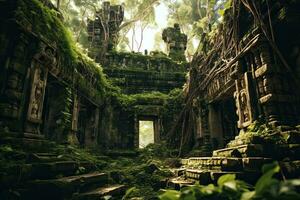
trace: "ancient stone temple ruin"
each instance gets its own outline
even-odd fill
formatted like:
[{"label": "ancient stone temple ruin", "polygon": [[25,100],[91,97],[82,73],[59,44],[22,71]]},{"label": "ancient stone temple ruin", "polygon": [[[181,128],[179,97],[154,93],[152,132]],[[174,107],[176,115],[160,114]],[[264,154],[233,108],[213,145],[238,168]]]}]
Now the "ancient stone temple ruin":
[{"label": "ancient stone temple ruin", "polygon": [[[299,1],[277,1],[269,10],[266,1],[260,3],[261,13],[253,15],[241,1],[231,1],[234,5],[227,10],[214,38],[206,41],[206,49],[199,49],[190,63],[186,61],[187,36],[182,33],[178,24],[163,30],[162,37],[168,48],[167,56],[157,52],[143,53],[115,51],[119,32],[124,19],[124,6],[104,2],[102,8],[96,12],[95,19],[88,19],[87,30],[89,43],[88,56],[77,48],[62,22],[64,16],[47,0],[0,0],[0,152],[4,154],[0,175],[0,198],[15,199],[100,199],[108,195],[120,200],[127,189],[125,174],[118,172],[120,155],[134,156],[125,164],[137,162],[142,134],[140,123],[147,120],[153,124],[153,144],[163,143],[166,151],[175,148],[172,152],[183,157],[167,179],[156,181],[155,190],[170,187],[180,188],[198,181],[202,184],[215,183],[222,174],[235,174],[240,179],[253,183],[261,176],[260,167],[275,160],[280,161],[286,178],[299,178],[300,142],[300,83]],[[151,162],[142,169],[156,178],[160,168]],[[89,156],[92,149],[104,154]],[[145,178],[145,173],[134,172],[131,176],[135,178],[136,173]],[[153,150],[152,154],[165,153]],[[101,172],[104,167],[108,172]]]},{"label": "ancient stone temple ruin", "polygon": [[168,55],[173,59],[177,61],[184,61],[186,60],[185,56],[185,52],[187,43],[187,36],[181,32],[179,25],[180,24],[174,24],[174,27],[170,27],[163,30],[162,37],[163,40],[167,43]]},{"label": "ancient stone temple ruin", "polygon": [[[299,21],[299,3],[277,3],[273,5],[271,14],[272,20],[272,32],[263,25],[258,25],[256,20],[243,4],[236,1],[236,10],[230,9],[225,15],[225,20],[220,29],[219,35],[212,42],[213,50],[206,55],[201,54],[191,63],[189,96],[194,100],[194,107],[199,113],[197,117],[201,126],[194,132],[202,142],[199,146],[200,151],[197,155],[204,155],[213,157],[195,157],[183,161],[186,167],[185,172],[186,177],[208,183],[216,181],[219,176],[225,173],[233,173],[242,178],[255,182],[259,174],[262,165],[273,160],[284,160],[290,171],[287,176],[298,177],[299,141],[300,132],[299,127],[299,80],[297,59],[299,55],[296,53],[299,43],[296,35],[300,33],[300,29],[296,25]],[[262,20],[267,24],[271,23],[267,18],[267,14],[265,12]],[[237,32],[232,31],[231,23],[237,26]],[[261,7],[263,11],[267,12],[266,5],[262,3]],[[240,16],[236,17],[232,12],[241,12]],[[194,95],[196,90],[198,96]]]}]

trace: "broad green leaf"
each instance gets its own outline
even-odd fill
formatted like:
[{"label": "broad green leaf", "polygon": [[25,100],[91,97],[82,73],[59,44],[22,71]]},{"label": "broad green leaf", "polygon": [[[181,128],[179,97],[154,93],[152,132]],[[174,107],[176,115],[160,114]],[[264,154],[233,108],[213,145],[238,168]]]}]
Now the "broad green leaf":
[{"label": "broad green leaf", "polygon": [[227,174],[222,176],[218,179],[217,183],[218,185],[219,186],[223,186],[226,182],[233,181],[236,179],[236,175],[234,174]]},{"label": "broad green leaf", "polygon": [[129,195],[136,189],[136,187],[132,187],[128,189],[122,199],[122,200],[126,200]]},{"label": "broad green leaf", "polygon": [[237,191],[237,182],[234,180],[230,181],[226,181],[223,185],[223,186],[231,189],[232,190]]},{"label": "broad green leaf", "polygon": [[259,194],[263,193],[265,189],[269,187],[271,185],[269,184],[274,184],[273,178],[272,180],[273,175],[279,172],[280,168],[278,164],[278,162],[273,162],[275,163],[265,165],[263,166],[263,170],[262,170],[264,174],[263,175],[257,182],[255,186],[256,193]]},{"label": "broad green leaf", "polygon": [[280,168],[278,163],[277,161],[269,164],[265,164],[262,168],[262,173],[264,174],[270,171],[272,171],[274,174],[279,172]]},{"label": "broad green leaf", "polygon": [[255,195],[255,191],[250,191],[252,192],[244,192],[241,197],[241,200],[251,200]]},{"label": "broad green leaf", "polygon": [[180,192],[178,191],[172,190],[168,190],[163,194],[158,197],[162,200],[179,200],[180,198]]},{"label": "broad green leaf", "polygon": [[208,195],[213,194],[215,192],[216,188],[217,187],[212,184],[208,184],[210,185],[205,186],[200,189],[201,193]]}]

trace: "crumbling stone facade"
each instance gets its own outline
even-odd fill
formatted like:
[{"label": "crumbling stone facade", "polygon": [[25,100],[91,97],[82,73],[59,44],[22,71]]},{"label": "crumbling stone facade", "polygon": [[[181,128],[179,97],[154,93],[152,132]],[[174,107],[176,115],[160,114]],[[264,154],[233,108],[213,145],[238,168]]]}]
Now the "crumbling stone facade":
[{"label": "crumbling stone facade", "polygon": [[[210,156],[191,158],[183,161],[186,168],[184,177],[198,180],[202,183],[215,182],[221,174],[232,173],[249,182],[254,182],[260,175],[260,169],[263,164],[276,160],[283,161],[289,177],[295,177],[299,175],[298,155],[300,134],[299,125],[300,121],[299,116],[299,79],[297,60],[298,40],[296,36],[300,31],[296,23],[300,21],[299,14],[300,4],[295,1],[274,3],[268,11],[266,3],[258,2],[256,6],[266,13],[261,13],[261,19],[254,18],[251,12],[239,1],[233,1],[235,6],[227,11],[224,23],[219,27],[219,31],[212,44],[221,44],[220,48],[215,46],[209,54],[204,56],[200,54],[194,59],[190,73],[190,94],[199,94],[192,97],[197,102],[195,108],[200,112],[197,116],[200,125],[195,134],[203,141],[199,146],[196,156]],[[229,43],[236,47],[235,51],[229,48]],[[233,13],[242,13],[237,18]],[[212,148],[216,149],[211,156]],[[287,45],[294,48],[286,49]],[[268,28],[262,24],[268,24]]]},{"label": "crumbling stone facade", "polygon": [[162,37],[162,38],[167,45],[168,55],[173,59],[177,61],[184,61],[186,60],[185,56],[185,52],[187,45],[187,36],[181,32],[179,25],[180,24],[174,24],[174,27],[169,27],[163,30]]},{"label": "crumbling stone facade", "polygon": [[118,37],[119,28],[123,20],[124,16],[124,9],[122,5],[110,5],[110,2],[104,1],[102,7],[100,10],[96,12],[95,19],[93,20],[88,20],[88,39],[90,43],[89,52],[89,56],[94,59],[98,61],[104,59],[104,54],[108,51],[110,51],[115,48]]},{"label": "crumbling stone facade", "polygon": [[[3,142],[19,137],[24,142],[41,142],[45,140],[51,140],[61,143],[77,144],[84,147],[93,147],[99,145],[100,148],[137,148],[138,132],[137,125],[140,119],[150,119],[154,121],[155,127],[155,141],[159,141],[163,130],[163,124],[170,122],[162,121],[164,108],[167,102],[167,93],[176,88],[181,88],[185,81],[186,63],[178,63],[167,57],[158,57],[133,53],[124,53],[112,51],[118,35],[118,29],[123,19],[124,11],[121,5],[114,6],[104,1],[103,8],[97,13],[95,21],[90,20],[88,28],[90,44],[90,54],[97,62],[102,64],[104,71],[116,86],[120,86],[121,92],[108,82],[99,65],[78,50],[66,33],[61,21],[61,14],[48,11],[54,7],[47,1],[16,0],[1,2],[1,29],[0,38],[1,44],[0,61],[1,65],[0,88],[0,131],[6,133],[2,136]],[[161,91],[160,95],[150,95],[154,91]],[[133,97],[129,94],[141,94],[140,97]]]}]

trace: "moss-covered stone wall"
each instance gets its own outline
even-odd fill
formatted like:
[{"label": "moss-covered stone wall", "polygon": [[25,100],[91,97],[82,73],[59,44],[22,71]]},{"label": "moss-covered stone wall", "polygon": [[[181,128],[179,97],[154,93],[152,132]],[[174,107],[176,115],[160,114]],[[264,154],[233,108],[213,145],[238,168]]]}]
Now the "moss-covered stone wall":
[{"label": "moss-covered stone wall", "polygon": [[[164,56],[150,56],[131,53],[112,52],[107,55],[107,59],[100,62],[104,65],[104,74],[101,66],[81,52],[80,48],[75,44],[70,33],[64,26],[61,15],[49,2],[33,0],[0,1],[1,22],[0,43],[0,129],[10,137],[13,131],[20,137],[39,138],[46,138],[61,143],[70,143],[85,146],[94,146],[99,145],[103,148],[137,148],[137,129],[136,125],[140,116],[154,117],[159,125],[159,134],[156,141],[164,137],[178,110],[173,113],[169,105],[173,100],[174,96],[167,95],[172,89],[182,87],[185,80],[185,70],[188,64],[175,62]],[[109,79],[105,76],[107,71]],[[183,106],[179,102],[178,107]]]},{"label": "moss-covered stone wall", "polygon": [[139,93],[155,91],[159,91],[165,93],[169,92],[175,88],[181,88],[185,82],[186,71],[188,67],[188,63],[184,62],[178,62],[173,60],[166,56],[162,55],[144,55],[140,53],[120,52],[107,52],[105,60],[101,63],[103,63],[104,71],[110,78],[114,84],[118,85],[122,90],[122,92],[129,94],[135,94]]},{"label": "moss-covered stone wall", "polygon": [[1,129],[22,133],[27,132],[35,134],[42,134],[47,118],[47,106],[50,102],[49,91],[54,81],[58,83],[53,90],[61,90],[61,93],[56,93],[56,99],[52,100],[59,102],[57,111],[55,112],[56,134],[61,135],[65,134],[66,137],[57,136],[60,142],[65,142],[71,137],[67,136],[77,131],[76,117],[78,117],[78,113],[73,113],[74,102],[75,96],[79,96],[85,102],[89,102],[96,107],[100,107],[105,101],[106,93],[110,87],[102,71],[101,67],[81,52],[81,50],[74,43],[70,34],[61,21],[60,14],[55,10],[51,9],[38,0],[15,0],[13,1],[1,1],[1,30],[0,37],[2,50],[0,57],[1,69],[0,125]]}]

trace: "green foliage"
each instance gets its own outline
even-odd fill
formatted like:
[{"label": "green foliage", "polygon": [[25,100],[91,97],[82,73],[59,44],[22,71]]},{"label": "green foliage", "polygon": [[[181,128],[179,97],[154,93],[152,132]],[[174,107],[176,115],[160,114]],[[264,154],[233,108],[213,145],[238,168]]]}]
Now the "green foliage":
[{"label": "green foliage", "polygon": [[[214,34],[217,26],[222,20],[224,14],[226,10],[230,8],[231,4],[231,0],[174,0],[176,1],[165,0],[165,1],[169,8],[169,18],[168,22],[170,26],[175,23],[179,23],[182,30],[185,34],[187,34],[189,39],[187,52],[188,56],[194,55],[195,50],[202,51],[204,50],[205,44]],[[195,47],[195,41],[200,42],[199,47]]]},{"label": "green foliage", "polygon": [[[12,174],[11,168],[19,164],[23,164],[25,163],[27,158],[26,154],[23,150],[14,148],[10,145],[4,145],[0,146],[0,183],[6,177],[11,175],[11,172]],[[15,172],[16,171],[12,172],[15,173]]]},{"label": "green foliage", "polygon": [[[87,56],[84,54],[82,49],[75,43],[72,35],[68,29],[65,26],[60,18],[60,14],[55,10],[49,8],[37,0],[20,0],[18,3],[18,7],[15,13],[16,20],[23,25],[31,27],[31,31],[48,42],[46,43],[57,46],[58,53],[60,58],[59,61],[59,66],[62,68],[67,80],[71,84],[73,84],[71,78],[79,73],[84,76],[84,80],[78,83],[80,88],[87,91],[87,95],[95,96],[103,94],[106,89],[110,87],[102,71],[102,68]],[[95,83],[88,82],[90,78],[96,79]],[[92,91],[91,87],[94,88],[99,91]],[[31,22],[30,26],[27,22]]]},{"label": "green foliage", "polygon": [[236,138],[229,143],[228,142],[228,147],[232,147],[237,145],[248,144],[250,143],[255,144],[259,143],[260,144],[266,143],[273,144],[284,144],[286,143],[288,139],[288,134],[286,137],[282,135],[279,129],[271,126],[263,122],[258,121],[254,121],[246,130],[241,129],[239,135],[235,137]]},{"label": "green foliage", "polygon": [[280,168],[277,162],[270,164],[263,166],[263,176],[259,179],[254,187],[242,181],[236,179],[235,175],[230,174],[224,175],[220,177],[216,186],[212,184],[205,186],[197,184],[193,186],[189,186],[182,189],[180,191],[168,190],[158,197],[162,200],[216,200],[220,199],[225,200],[271,200],[276,199],[280,200],[282,199],[291,200],[300,199],[300,193],[296,189],[300,184],[300,180],[294,180],[280,181],[272,177],[279,172]]},{"label": "green foliage", "polygon": [[15,14],[18,21],[25,26],[29,24],[26,23],[31,22],[31,27],[32,31],[39,36],[44,38],[50,42],[48,43],[56,42],[58,49],[61,54],[61,59],[64,67],[68,66],[72,66],[74,60],[76,60],[75,44],[72,39],[71,33],[65,28],[61,20],[59,19],[58,14],[55,10],[52,10],[45,6],[38,0],[19,0],[18,3],[18,8]]},{"label": "green foliage", "polygon": [[113,94],[116,100],[123,109],[128,111],[132,111],[136,109],[138,109],[137,105],[148,105],[146,104],[155,105],[165,105],[168,95],[158,92],[152,92],[148,93],[144,93],[129,95],[118,93]]},{"label": "green foliage", "polygon": [[68,131],[70,130],[72,117],[72,102],[73,104],[72,98],[73,100],[72,92],[70,88],[63,88],[63,90],[57,96],[56,102],[59,102],[59,104],[56,104],[56,106],[60,112],[58,116],[57,115],[55,120],[56,120],[55,135],[57,136],[59,135],[65,137],[63,138],[57,138],[56,137],[57,141],[61,141],[67,142],[68,138],[67,137]]},{"label": "green foliage", "polygon": [[144,159],[148,159],[146,160],[157,158],[166,158],[171,157],[172,153],[175,150],[170,149],[165,142],[159,142],[161,143],[156,143],[147,145],[145,148],[139,150]]}]

